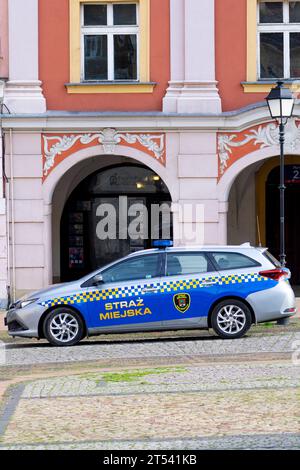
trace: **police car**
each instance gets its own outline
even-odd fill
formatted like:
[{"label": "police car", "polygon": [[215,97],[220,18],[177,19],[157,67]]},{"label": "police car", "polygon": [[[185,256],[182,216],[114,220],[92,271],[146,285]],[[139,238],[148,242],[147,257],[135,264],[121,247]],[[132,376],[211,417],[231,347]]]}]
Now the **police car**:
[{"label": "police car", "polygon": [[232,339],[244,336],[252,324],[286,318],[296,313],[295,297],[289,283],[290,272],[286,269],[281,268],[276,259],[265,249],[252,247],[248,244],[240,246],[171,247],[171,242],[161,241],[156,244],[154,249],[134,253],[99,270],[77,281],[58,285],[33,293],[10,306],[5,322],[12,337],[46,338],[53,346],[73,346],[86,337],[108,333],[186,329],[213,329],[219,337]]}]

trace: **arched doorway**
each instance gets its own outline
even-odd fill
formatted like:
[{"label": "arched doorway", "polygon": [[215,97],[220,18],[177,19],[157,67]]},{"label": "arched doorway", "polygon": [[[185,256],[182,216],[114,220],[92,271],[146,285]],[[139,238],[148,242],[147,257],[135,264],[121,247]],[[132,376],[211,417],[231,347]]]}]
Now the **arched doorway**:
[{"label": "arched doorway", "polygon": [[[286,246],[287,264],[292,273],[292,284],[300,285],[300,248],[299,244],[300,222],[299,212],[300,194],[300,164],[290,164],[285,166],[285,184],[286,188],[285,195],[285,215],[286,229],[285,233],[286,239]],[[270,250],[275,256],[279,257],[280,250],[279,227],[279,191],[278,189],[280,177],[280,168],[277,166],[270,171],[265,186],[266,212],[266,243]]]},{"label": "arched doorway", "polygon": [[[61,280],[66,281],[78,278],[97,268],[135,251],[151,247],[151,235],[156,234],[172,237],[171,197],[167,188],[163,181],[154,171],[143,165],[127,163],[104,168],[95,172],[84,179],[73,191],[66,202],[61,219]],[[115,231],[116,237],[104,239],[103,234],[99,236],[99,224],[105,220]],[[137,216],[141,220],[139,230],[142,236],[133,238],[128,235],[128,228]],[[112,216],[116,220],[111,220],[106,209],[109,209]],[[138,207],[143,207],[142,217]],[[162,220],[162,210],[165,216]]]},{"label": "arched doorway", "polygon": [[[271,253],[278,258],[280,250],[279,245],[279,157],[274,157],[267,160],[250,165],[240,172],[232,185],[229,195],[228,222],[227,230],[228,236],[228,244],[238,244],[249,242],[254,245],[260,245],[268,247]],[[286,246],[287,264],[292,273],[292,284],[300,286],[300,247],[298,242],[300,225],[300,218],[298,214],[298,208],[300,201],[300,157],[294,156],[286,156],[285,174],[286,196]]]}]

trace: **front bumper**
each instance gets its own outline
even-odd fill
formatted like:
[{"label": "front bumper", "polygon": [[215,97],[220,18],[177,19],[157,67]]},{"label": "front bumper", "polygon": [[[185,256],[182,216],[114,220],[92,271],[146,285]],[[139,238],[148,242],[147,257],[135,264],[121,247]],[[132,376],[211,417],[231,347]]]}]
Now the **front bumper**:
[{"label": "front bumper", "polygon": [[8,329],[8,333],[10,336],[17,337],[39,338],[39,326],[40,320],[43,314],[47,308],[38,304],[34,303],[22,309],[12,309],[8,311],[4,322]]},{"label": "front bumper", "polygon": [[279,281],[275,287],[251,294],[246,299],[253,309],[255,316],[257,324],[258,323],[270,321],[275,321],[279,319],[291,317],[296,314],[296,301],[294,293],[289,283],[285,281]]}]

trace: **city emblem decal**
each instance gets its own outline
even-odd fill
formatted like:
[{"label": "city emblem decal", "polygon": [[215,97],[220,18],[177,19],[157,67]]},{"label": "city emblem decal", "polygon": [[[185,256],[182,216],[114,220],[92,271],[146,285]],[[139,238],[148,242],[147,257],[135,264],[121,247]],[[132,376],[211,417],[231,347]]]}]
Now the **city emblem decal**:
[{"label": "city emblem decal", "polygon": [[175,307],[179,312],[184,313],[190,308],[191,302],[191,298],[189,294],[185,293],[180,293],[182,294],[178,294],[174,295],[173,300]]}]

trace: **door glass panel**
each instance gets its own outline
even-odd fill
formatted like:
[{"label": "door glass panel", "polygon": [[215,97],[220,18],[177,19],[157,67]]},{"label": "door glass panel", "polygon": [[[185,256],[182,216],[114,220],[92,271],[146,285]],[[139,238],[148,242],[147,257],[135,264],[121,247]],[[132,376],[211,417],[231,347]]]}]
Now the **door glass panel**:
[{"label": "door glass panel", "polygon": [[136,5],[134,4],[118,4],[113,6],[114,25],[137,25]]},{"label": "door glass panel", "polygon": [[[122,196],[120,197],[94,198],[92,206],[92,212],[93,216],[90,221],[91,226],[90,235],[93,242],[90,246],[91,253],[90,254],[91,259],[94,260],[94,269],[108,264],[119,258],[125,257],[130,253],[136,252],[146,248],[146,240],[143,236],[143,228],[138,225],[137,230],[142,236],[134,239],[128,237],[128,229],[134,217],[129,216],[131,206],[138,204],[146,207],[146,198],[139,199]],[[110,211],[110,215],[108,218],[108,212],[102,213],[98,212],[101,207]],[[120,236],[120,228],[124,231],[124,238]]]},{"label": "door glass panel", "polygon": [[136,35],[122,35],[114,35],[114,68],[115,74],[114,76],[115,80],[137,80],[137,39]]},{"label": "door glass panel", "polygon": [[284,76],[283,45],[283,33],[260,33],[260,61],[261,59],[260,76],[262,78],[279,78]]},{"label": "door glass panel", "polygon": [[300,77],[300,33],[291,33],[290,36],[290,51],[291,77]]},{"label": "door glass panel", "polygon": [[212,253],[212,255],[216,263],[217,263],[218,269],[222,270],[233,269],[245,268],[261,266],[258,262],[244,255],[237,253],[216,252],[218,253]]},{"label": "door glass panel", "polygon": [[140,194],[147,193],[147,194],[162,193],[169,194],[168,189],[160,177],[147,168],[131,165],[111,168],[95,174],[89,180],[89,192],[93,194],[110,193],[117,193],[126,195],[130,193]]},{"label": "door glass panel", "polygon": [[281,2],[260,2],[260,23],[283,23],[283,3]]},{"label": "door glass panel", "polygon": [[300,2],[298,1],[291,1],[289,2],[290,18],[290,23],[300,23]]},{"label": "door glass panel", "polygon": [[160,272],[160,256],[157,254],[153,255],[141,256],[131,259],[127,260],[116,265],[102,272],[103,280],[106,283],[128,281],[142,279],[151,279],[159,276]]},{"label": "door glass panel", "polygon": [[96,25],[99,26],[103,25],[107,25],[107,5],[84,5],[84,25],[87,26],[92,26]]},{"label": "door glass panel", "polygon": [[196,253],[180,254],[182,253],[173,253],[167,255],[167,276],[185,275],[188,274],[204,273],[212,270],[208,260],[204,254]]},{"label": "door glass panel", "polygon": [[87,35],[84,37],[85,57],[85,80],[107,80],[108,76],[107,53],[107,36],[103,35]]},{"label": "door glass panel", "polygon": [[66,204],[61,223],[61,280],[66,281],[78,278],[107,265],[130,254],[147,248],[151,248],[153,239],[172,239],[173,234],[171,204],[171,199],[167,188],[159,176],[148,168],[135,165],[126,165],[113,167],[95,172],[82,181],[73,192]]}]

